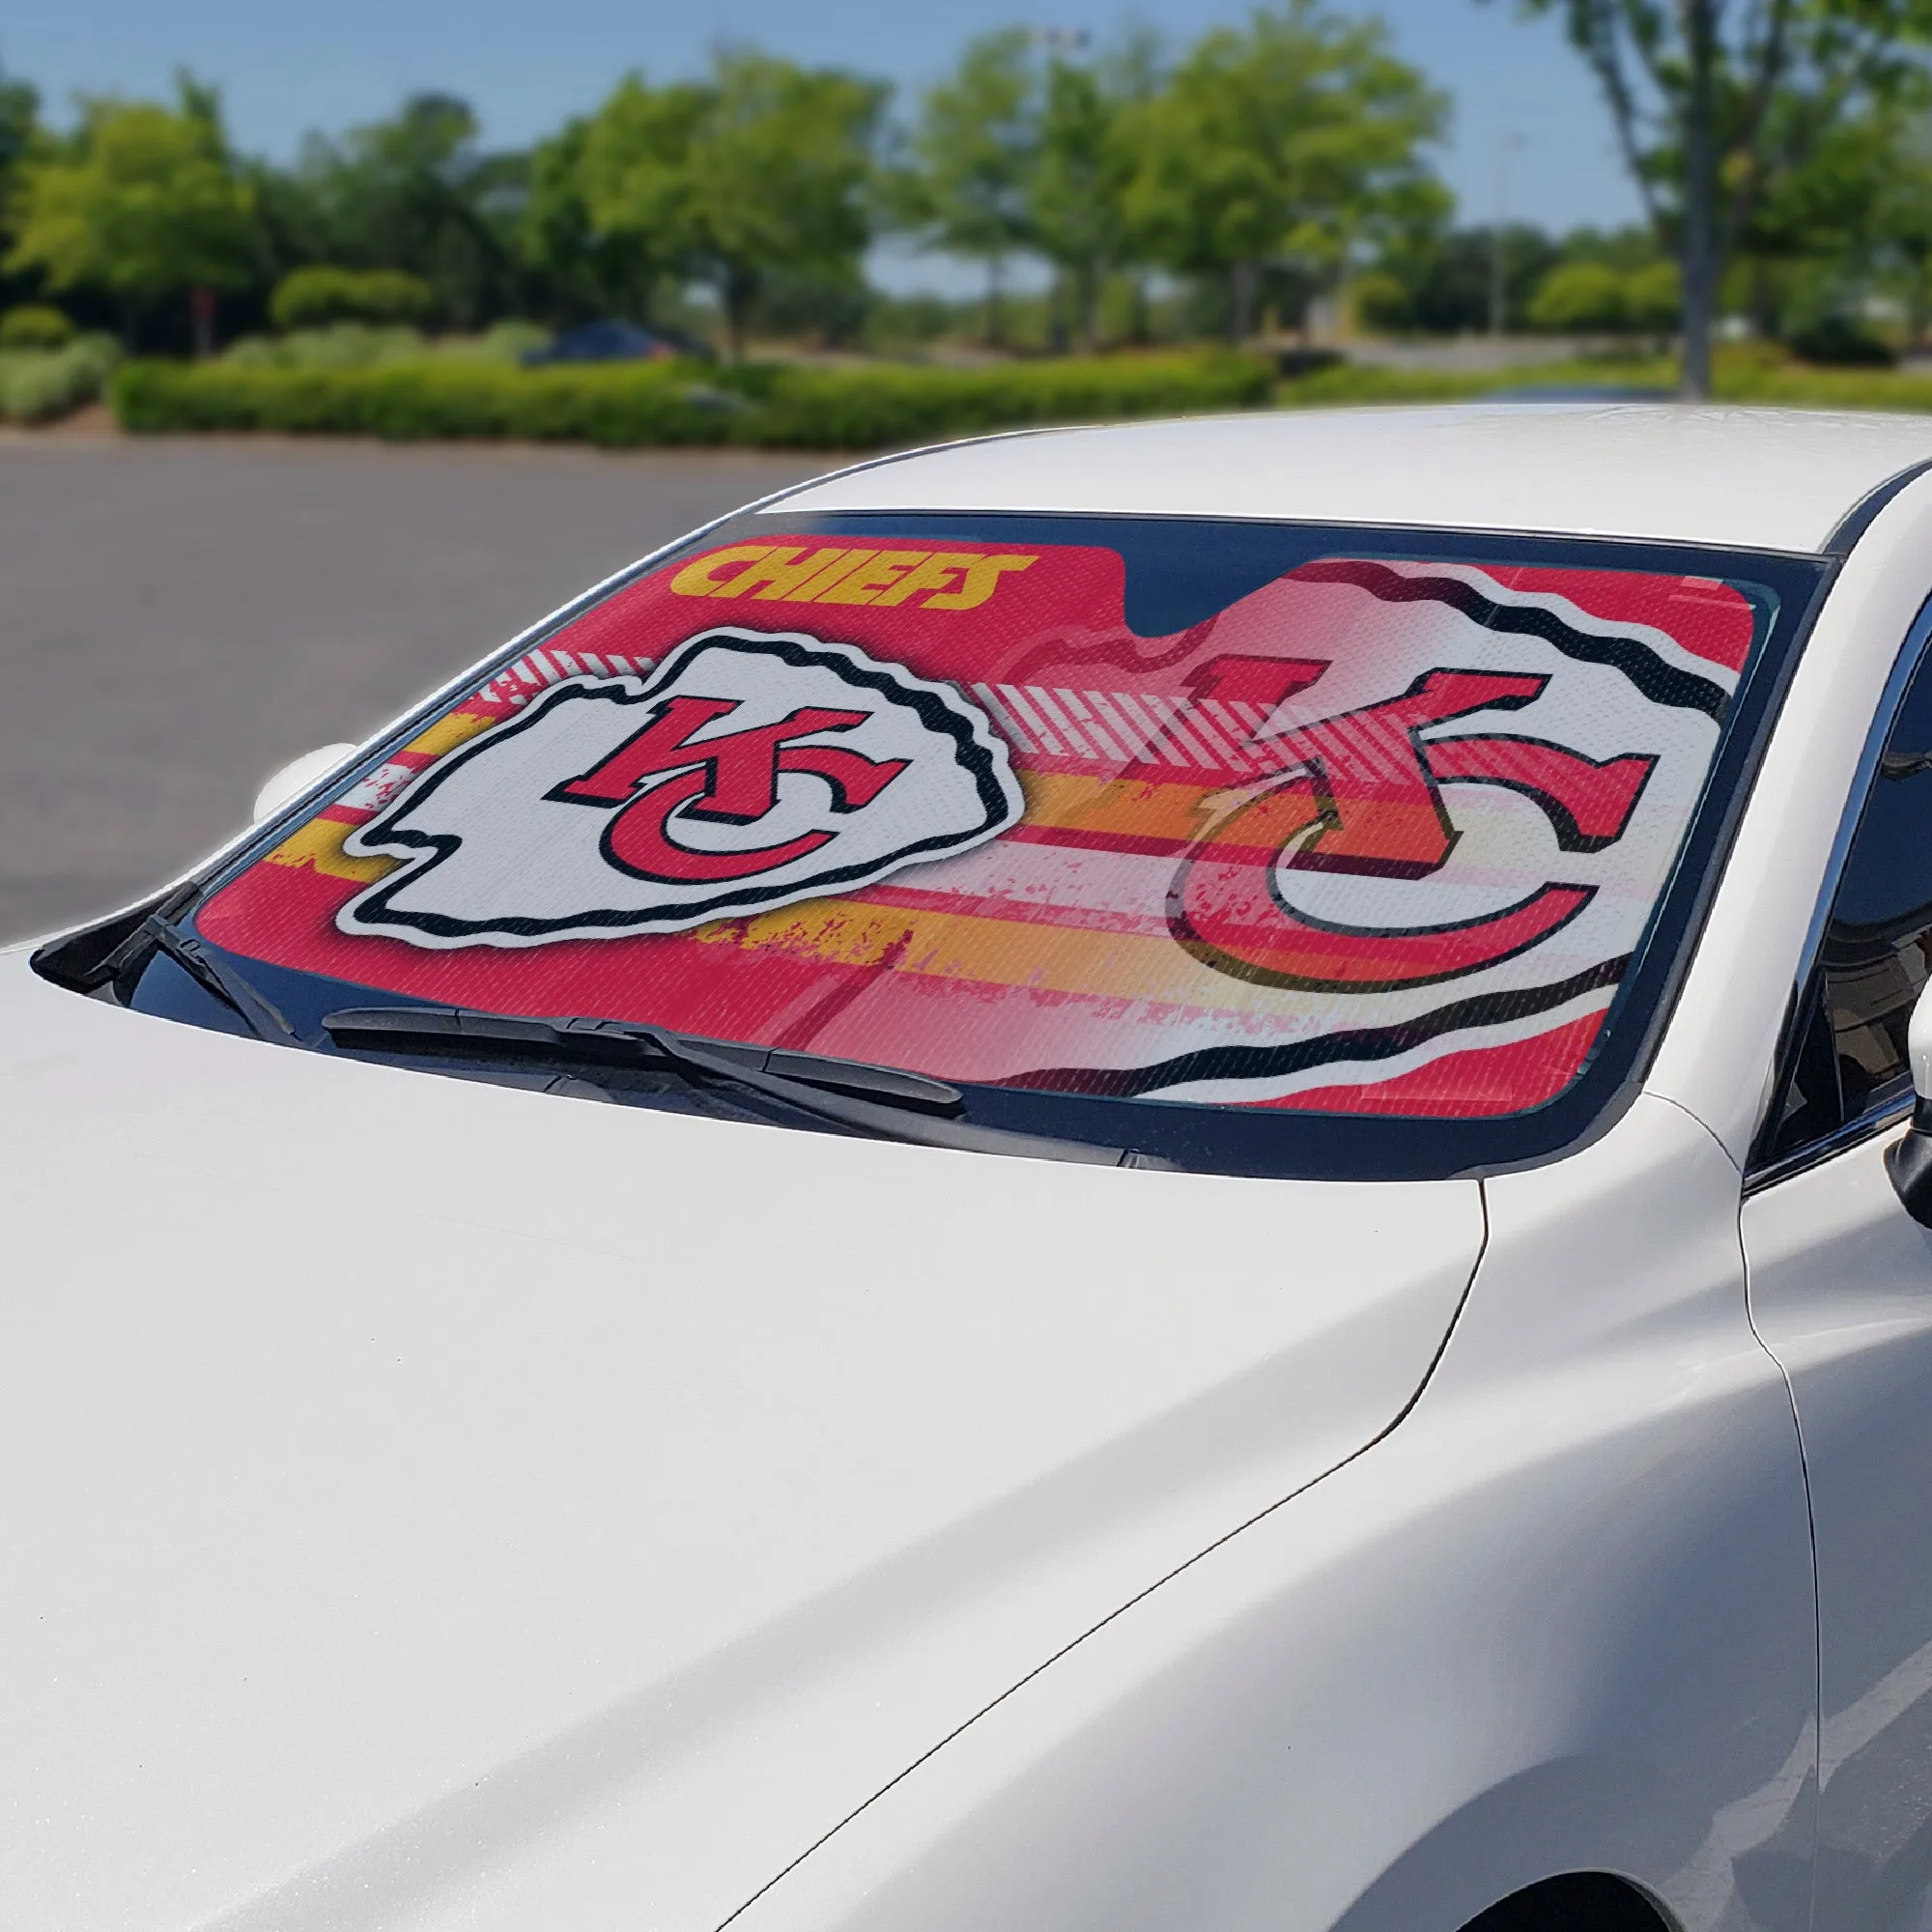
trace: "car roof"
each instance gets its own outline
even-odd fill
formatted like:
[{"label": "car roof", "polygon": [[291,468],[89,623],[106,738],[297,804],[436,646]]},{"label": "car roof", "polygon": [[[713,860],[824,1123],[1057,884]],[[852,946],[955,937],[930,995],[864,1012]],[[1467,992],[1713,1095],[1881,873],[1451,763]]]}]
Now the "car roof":
[{"label": "car roof", "polygon": [[915,510],[1207,516],[1616,537],[1803,552],[1824,551],[1836,528],[1868,495],[1932,458],[1932,417],[1656,404],[1489,405],[1275,412],[1008,435],[889,458],[806,486],[765,506],[770,513]]}]

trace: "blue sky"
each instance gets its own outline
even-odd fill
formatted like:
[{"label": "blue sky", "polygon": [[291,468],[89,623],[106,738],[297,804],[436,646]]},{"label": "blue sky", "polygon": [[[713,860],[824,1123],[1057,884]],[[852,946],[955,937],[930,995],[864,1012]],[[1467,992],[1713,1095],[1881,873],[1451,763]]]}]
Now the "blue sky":
[{"label": "blue sky", "polygon": [[[655,0],[332,0],[325,8],[254,0],[32,0],[0,17],[0,63],[38,84],[57,119],[74,92],[162,94],[177,64],[221,85],[237,142],[253,151],[287,156],[307,128],[334,128],[386,112],[407,91],[440,86],[472,100],[493,142],[523,143],[595,100],[628,66],[662,77],[696,70],[717,41],[752,41],[801,60],[856,67],[897,82],[906,97],[940,73],[971,32],[1013,21],[1108,34],[1132,17],[1181,43],[1210,24],[1241,17],[1245,7],[1209,0],[952,0],[942,6],[893,0],[689,0],[674,9]],[[1609,126],[1585,73],[1550,20],[1520,20],[1514,0],[1338,0],[1337,12],[1381,14],[1399,50],[1454,99],[1453,133],[1436,161],[1470,221],[1488,221],[1495,200],[1499,141],[1511,135],[1505,189],[1510,213],[1552,227],[1631,220],[1635,202],[1613,155]],[[939,265],[894,264],[894,283],[952,282]]]}]

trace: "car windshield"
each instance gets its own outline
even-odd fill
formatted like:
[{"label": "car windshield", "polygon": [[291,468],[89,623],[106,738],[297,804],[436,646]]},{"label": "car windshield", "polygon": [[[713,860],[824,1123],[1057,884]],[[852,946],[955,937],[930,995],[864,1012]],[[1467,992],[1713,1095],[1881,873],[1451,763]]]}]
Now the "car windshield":
[{"label": "car windshield", "polygon": [[[1819,581],[1814,563],[1662,548],[1190,520],[746,516],[605,589],[484,671],[213,881],[191,926],[312,1034],[319,1014],[361,997],[644,1023],[693,1036],[885,1065],[958,1085],[978,1118],[1160,1151],[1187,1165],[1256,1173],[1458,1173],[1573,1138],[1635,1061],[1716,845],[1775,677]],[[1676,880],[1676,929],[1656,941]],[[1575,1096],[1609,1060],[1604,1093]]]}]

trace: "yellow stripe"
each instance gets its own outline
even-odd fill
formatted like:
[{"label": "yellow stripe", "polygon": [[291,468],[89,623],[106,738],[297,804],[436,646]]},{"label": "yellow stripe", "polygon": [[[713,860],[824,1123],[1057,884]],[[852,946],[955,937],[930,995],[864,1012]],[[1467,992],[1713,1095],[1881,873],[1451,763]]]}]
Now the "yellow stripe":
[{"label": "yellow stripe", "polygon": [[1089,830],[1120,835],[1190,840],[1198,836],[1214,801],[1227,789],[1226,784],[1205,784],[1126,778],[1105,779],[1022,770],[1017,773],[1026,804],[1024,819],[1029,825],[1067,830]]},{"label": "yellow stripe", "polygon": [[344,840],[355,827],[341,822],[319,818],[308,823],[266,856],[268,863],[296,867],[307,867],[324,875],[370,884],[391,872],[399,862],[385,857],[353,858],[342,851]]},{"label": "yellow stripe", "polygon": [[722,921],[696,929],[692,936],[709,943],[773,950],[836,965],[873,966],[894,952],[896,971],[1032,991],[1282,1016],[1283,992],[1234,980],[1202,967],[1166,935],[1111,934],[976,915],[880,907],[850,899],[824,899],[774,911],[747,922]]},{"label": "yellow stripe", "polygon": [[434,723],[405,748],[409,753],[428,756],[439,756],[469,739],[499,720],[500,713],[481,713],[459,709],[444,715]]}]

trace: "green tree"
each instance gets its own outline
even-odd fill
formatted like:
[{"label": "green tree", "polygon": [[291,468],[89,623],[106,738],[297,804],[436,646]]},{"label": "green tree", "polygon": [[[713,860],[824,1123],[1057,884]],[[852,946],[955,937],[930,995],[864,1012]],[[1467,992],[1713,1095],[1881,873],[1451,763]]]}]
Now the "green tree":
[{"label": "green tree", "polygon": [[1031,240],[1029,187],[1034,179],[1038,139],[1037,81],[1026,30],[1012,27],[970,41],[952,75],[924,94],[910,143],[910,167],[895,178],[895,205],[905,225],[924,234],[938,248],[982,264],[986,274],[984,333],[990,346],[1005,341],[1004,292],[1007,264]]},{"label": "green tree", "polygon": [[433,291],[419,277],[395,270],[354,270],[317,265],[294,270],[276,285],[269,305],[270,318],[279,330],[325,327],[344,321],[378,326],[420,323],[434,306]]},{"label": "green tree", "polygon": [[0,213],[4,213],[19,166],[26,160],[40,138],[38,91],[28,82],[9,76],[4,67],[0,65]]},{"label": "green tree", "polygon": [[1618,331],[1628,325],[1627,277],[1601,262],[1578,261],[1562,264],[1551,270],[1540,283],[1529,305],[1529,318],[1535,327],[1556,331]]},{"label": "green tree", "polygon": [[1884,160],[1876,173],[1876,190],[1867,204],[1867,234],[1870,249],[1881,264],[1895,267],[1901,275],[1909,343],[1916,347],[1922,343],[1932,320],[1932,117],[1918,112],[1891,118],[1879,146]]},{"label": "green tree", "polygon": [[528,188],[520,219],[519,240],[526,263],[538,270],[547,286],[544,306],[555,310],[557,319],[574,321],[610,314],[648,323],[661,264],[647,241],[623,228],[611,233],[599,228],[593,210],[587,161],[595,140],[609,141],[604,124],[610,101],[596,115],[572,117],[555,134],[539,143],[530,156]]},{"label": "green tree", "polygon": [[1078,344],[1090,352],[1097,346],[1097,314],[1103,276],[1125,255],[1129,225],[1125,192],[1134,171],[1134,156],[1122,124],[1122,107],[1094,68],[1057,57],[1048,67],[1039,112],[1037,157],[1027,185],[1031,236],[1036,247],[1058,270],[1070,300]]},{"label": "green tree", "polygon": [[[721,52],[705,84],[653,90],[634,75],[600,114],[585,147],[586,201],[597,234],[631,235],[659,255],[715,279],[733,355],[742,357],[751,308],[766,276],[784,275],[825,282],[852,279],[872,233],[874,152],[887,93],[883,85],[836,70],[809,70],[750,50]],[[610,136],[608,153],[598,149],[600,128]]]},{"label": "green tree", "polygon": [[687,82],[654,89],[639,73],[625,77],[577,133],[538,151],[526,224],[546,223],[553,242],[575,251],[578,276],[599,295],[599,306],[649,322],[655,291],[662,279],[696,272],[703,240],[690,164],[694,143],[715,101],[710,88]]},{"label": "green tree", "polygon": [[1229,278],[1231,329],[1237,337],[1250,333],[1260,270],[1269,261],[1299,261],[1339,278],[1356,243],[1413,221],[1420,202],[1441,200],[1417,152],[1442,128],[1446,105],[1414,70],[1394,56],[1380,21],[1346,21],[1312,0],[1289,0],[1276,11],[1255,11],[1245,29],[1219,29],[1207,34],[1177,68],[1169,86],[1135,117],[1131,135],[1139,162],[1128,195],[1128,213],[1158,260],[1179,272]]},{"label": "green tree", "polygon": [[[0,256],[4,256],[18,214],[19,188],[23,163],[47,140],[39,124],[39,94],[31,84],[11,76],[0,65]],[[11,277],[0,271],[0,308],[34,293],[38,277]]]},{"label": "green tree", "polygon": [[395,269],[419,275],[432,287],[441,316],[469,327],[522,305],[522,265],[517,243],[526,168],[522,156],[489,153],[479,147],[476,118],[468,103],[451,96],[427,92],[409,98],[393,118],[354,128],[340,142],[311,136],[298,171],[306,259],[359,269]]},{"label": "green tree", "polygon": [[1624,282],[1624,299],[1628,321],[1634,329],[1662,335],[1681,324],[1683,309],[1683,288],[1681,272],[1676,264],[1668,261],[1657,261],[1628,272]]},{"label": "green tree", "polygon": [[76,133],[21,166],[16,234],[6,266],[40,270],[54,290],[101,284],[121,297],[133,334],[140,305],[173,296],[190,296],[199,349],[209,348],[212,291],[242,285],[250,275],[255,244],[250,194],[236,174],[213,93],[182,76],[177,108],[107,99],[86,99]]},{"label": "green tree", "polygon": [[1932,0],[1761,0],[1733,14],[1723,0],[1522,0],[1528,13],[1557,15],[1594,73],[1610,112],[1622,154],[1661,241],[1674,246],[1681,262],[1684,296],[1684,391],[1694,398],[1710,395],[1712,344],[1718,298],[1728,262],[1778,188],[1816,158],[1825,140],[1846,120],[1875,109],[1914,83],[1918,71],[1904,44],[1932,29]]},{"label": "green tree", "polygon": [[[1357,311],[1374,327],[1409,326],[1426,332],[1451,334],[1485,330],[1489,324],[1495,244],[1494,231],[1488,227],[1449,230],[1439,221],[1418,221],[1411,230],[1394,235],[1379,249],[1376,267],[1403,286],[1406,300],[1396,304],[1386,292],[1370,291],[1366,306],[1356,283]],[[1515,329],[1526,325],[1528,305],[1540,281],[1560,257],[1558,247],[1544,231],[1525,223],[1510,223],[1504,235],[1504,327]]]},{"label": "green tree", "polygon": [[762,278],[775,270],[831,279],[852,276],[872,236],[873,151],[889,91],[883,85],[837,70],[803,70],[786,61],[750,51],[730,51],[716,59],[712,110],[700,124],[690,157],[691,206],[696,247],[717,279],[734,356],[742,356],[746,319]]}]

